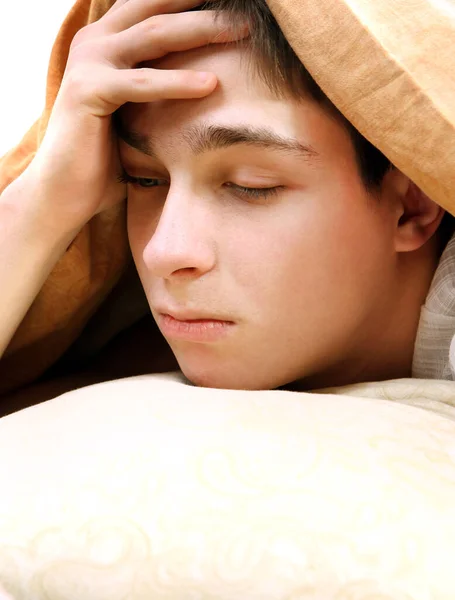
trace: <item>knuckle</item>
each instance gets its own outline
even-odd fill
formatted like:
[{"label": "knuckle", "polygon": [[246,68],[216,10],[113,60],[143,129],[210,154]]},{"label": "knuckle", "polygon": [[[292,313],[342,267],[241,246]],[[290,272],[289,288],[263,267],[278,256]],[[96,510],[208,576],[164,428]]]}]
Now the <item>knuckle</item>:
[{"label": "knuckle", "polygon": [[85,59],[92,52],[93,48],[93,39],[86,37],[82,36],[78,39],[74,38],[70,46],[69,57],[72,61]]},{"label": "knuckle", "polygon": [[149,70],[145,68],[136,68],[131,76],[131,84],[138,86],[147,86],[150,82]]},{"label": "knuckle", "polygon": [[73,38],[71,43],[71,47],[76,47],[86,42],[93,37],[93,30],[92,23],[83,27],[77,31]]},{"label": "knuckle", "polygon": [[89,76],[87,70],[79,68],[80,69],[72,69],[65,77],[65,88],[67,96],[76,102],[84,102],[91,98],[94,95],[96,87],[94,84],[93,77]]},{"label": "knuckle", "polygon": [[81,81],[82,79],[80,75],[80,69],[73,68],[65,73],[64,79],[62,83],[64,83],[66,89],[72,91],[80,88]]},{"label": "knuckle", "polygon": [[110,47],[109,42],[106,38],[98,37],[97,38],[89,37],[80,42],[70,49],[70,53],[68,63],[70,65],[80,65],[89,63],[92,64],[104,63],[110,53]]}]

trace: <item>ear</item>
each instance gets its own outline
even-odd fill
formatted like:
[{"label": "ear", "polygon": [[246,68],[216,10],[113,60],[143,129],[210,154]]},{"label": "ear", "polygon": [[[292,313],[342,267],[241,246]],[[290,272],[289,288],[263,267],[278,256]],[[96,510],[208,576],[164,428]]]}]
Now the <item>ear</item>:
[{"label": "ear", "polygon": [[423,191],[398,169],[393,169],[386,174],[384,181],[384,190],[392,201],[396,221],[395,230],[395,251],[400,252],[409,252],[419,249],[435,234],[441,222],[445,212],[442,208],[428,197]]}]

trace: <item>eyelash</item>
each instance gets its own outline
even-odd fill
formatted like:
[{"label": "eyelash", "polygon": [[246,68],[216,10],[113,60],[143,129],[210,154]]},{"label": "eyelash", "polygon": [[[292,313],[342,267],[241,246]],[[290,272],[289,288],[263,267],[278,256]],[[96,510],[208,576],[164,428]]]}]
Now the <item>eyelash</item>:
[{"label": "eyelash", "polygon": [[[238,195],[256,199],[266,199],[278,193],[284,186],[278,186],[267,188],[250,188],[229,183],[227,186],[233,188]],[[124,171],[118,178],[118,182],[128,184],[145,189],[150,189],[154,187],[159,187],[156,185],[141,185],[140,181],[160,181],[160,178],[153,178],[149,179],[145,178],[138,178],[131,176]]]},{"label": "eyelash", "polygon": [[117,178],[119,182],[129,184],[146,189],[148,188],[159,187],[155,185],[151,186],[146,186],[140,185],[140,181],[159,181],[159,178],[146,179],[148,178],[138,178],[130,176],[126,171],[123,171],[121,175]]}]

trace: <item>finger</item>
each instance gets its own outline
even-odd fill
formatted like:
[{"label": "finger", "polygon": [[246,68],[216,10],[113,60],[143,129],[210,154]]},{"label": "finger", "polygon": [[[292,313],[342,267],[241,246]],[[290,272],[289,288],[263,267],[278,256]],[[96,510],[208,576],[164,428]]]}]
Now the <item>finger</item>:
[{"label": "finger", "polygon": [[194,12],[190,12],[173,15],[163,15],[151,18],[135,26],[112,37],[107,43],[112,45],[110,53],[119,66],[128,67],[159,58],[169,53],[185,51],[210,44],[232,42],[248,36],[248,29],[246,25],[237,25],[233,27],[228,19],[220,12],[216,17],[213,11]]},{"label": "finger", "polygon": [[203,0],[118,0],[113,6],[103,17],[100,22],[107,33],[117,33],[124,30],[153,16],[158,15],[182,12],[202,4]]},{"label": "finger", "polygon": [[103,20],[106,20],[109,15],[111,15],[129,1],[130,0],[118,0],[112,4],[109,10],[105,12],[105,13],[102,17]]},{"label": "finger", "polygon": [[127,2],[129,1],[127,0],[119,0],[112,2],[112,0],[110,0],[111,4],[111,7],[106,11],[102,17],[104,19],[107,15],[111,14],[117,10]]},{"label": "finger", "polygon": [[103,83],[103,91],[102,95],[105,102],[110,105],[104,114],[111,114],[126,102],[143,103],[171,99],[193,99],[205,97],[213,91],[217,84],[217,77],[212,73],[205,73],[194,71],[140,68],[140,69],[109,70],[110,81],[108,80]]}]

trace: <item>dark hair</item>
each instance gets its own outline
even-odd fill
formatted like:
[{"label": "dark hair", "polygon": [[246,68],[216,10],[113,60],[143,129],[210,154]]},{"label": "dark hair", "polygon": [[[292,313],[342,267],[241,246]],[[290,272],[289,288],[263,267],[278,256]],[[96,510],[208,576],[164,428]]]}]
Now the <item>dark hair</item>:
[{"label": "dark hair", "polygon": [[[298,98],[309,95],[313,100],[326,107],[329,112],[344,124],[351,138],[354,148],[360,176],[367,190],[373,194],[379,190],[385,174],[394,167],[389,159],[357,130],[335,106],[324,93],[300,60],[285,37],[265,0],[207,0],[193,10],[207,9],[225,12],[233,24],[246,21],[250,27],[249,43],[253,58],[252,64],[261,78],[278,97],[283,97],[286,92]],[[445,213],[438,231],[440,238],[440,254],[455,230],[455,218],[449,213]]]}]

